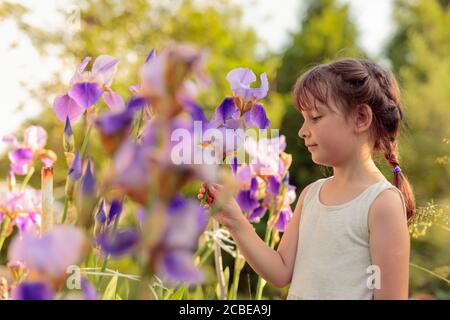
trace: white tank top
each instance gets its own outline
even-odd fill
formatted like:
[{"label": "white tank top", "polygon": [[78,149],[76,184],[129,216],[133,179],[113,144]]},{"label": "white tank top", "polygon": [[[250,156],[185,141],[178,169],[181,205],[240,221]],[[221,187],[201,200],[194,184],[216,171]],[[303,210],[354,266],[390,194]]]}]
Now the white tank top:
[{"label": "white tank top", "polygon": [[299,234],[297,251],[291,284],[289,290],[287,300],[304,299],[350,299],[354,300],[373,299],[373,290],[368,282],[373,274],[370,252],[368,222],[368,214],[371,204],[382,191],[393,188],[403,197],[400,191],[387,180],[382,180],[368,187],[354,199],[343,204],[328,206],[321,203],[319,199],[319,192],[324,182],[332,177],[317,180],[313,183],[305,196],[299,224]]}]

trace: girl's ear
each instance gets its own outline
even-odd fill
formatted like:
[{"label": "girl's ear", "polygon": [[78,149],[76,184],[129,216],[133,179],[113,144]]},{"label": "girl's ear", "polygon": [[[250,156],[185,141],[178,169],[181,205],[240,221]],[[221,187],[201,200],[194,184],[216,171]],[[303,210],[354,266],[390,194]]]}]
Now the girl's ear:
[{"label": "girl's ear", "polygon": [[362,133],[369,130],[370,126],[371,126],[373,118],[373,113],[371,107],[366,104],[362,104],[357,106],[357,109],[355,115],[355,132],[358,133]]}]

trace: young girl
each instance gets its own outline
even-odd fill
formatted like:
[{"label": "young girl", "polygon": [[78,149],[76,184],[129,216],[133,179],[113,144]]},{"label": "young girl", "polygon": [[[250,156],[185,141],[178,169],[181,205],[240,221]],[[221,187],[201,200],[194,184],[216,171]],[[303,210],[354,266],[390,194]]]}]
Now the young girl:
[{"label": "young girl", "polygon": [[[398,85],[392,73],[369,61],[354,59],[344,59],[315,67],[301,76],[295,85],[294,92],[296,105],[304,118],[304,122],[298,134],[303,139],[315,163],[333,168],[333,176],[315,181],[301,192],[293,216],[276,251],[266,245],[260,238],[245,217],[234,199],[229,200],[214,217],[228,229],[250,266],[267,281],[278,287],[290,285],[288,299],[408,299],[408,291],[410,242],[407,223],[415,211],[415,200],[410,186],[399,165],[397,150],[397,136],[403,116]],[[381,151],[392,168],[393,185],[386,179],[374,163],[372,153]],[[211,185],[204,207],[209,208],[222,190],[221,185]],[[200,189],[198,199],[204,198],[205,188],[204,184]]]}]

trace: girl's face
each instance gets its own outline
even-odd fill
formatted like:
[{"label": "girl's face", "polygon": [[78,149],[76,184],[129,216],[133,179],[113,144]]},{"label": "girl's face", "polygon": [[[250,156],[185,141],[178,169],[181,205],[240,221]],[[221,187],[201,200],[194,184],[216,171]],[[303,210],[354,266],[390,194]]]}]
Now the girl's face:
[{"label": "girl's face", "polygon": [[341,110],[334,104],[327,106],[317,101],[317,110],[313,109],[301,112],[304,118],[304,122],[298,133],[300,138],[304,139],[305,144],[311,154],[314,163],[326,166],[336,166],[344,162],[354,152],[358,142],[354,129],[352,125],[352,121],[347,121]]}]

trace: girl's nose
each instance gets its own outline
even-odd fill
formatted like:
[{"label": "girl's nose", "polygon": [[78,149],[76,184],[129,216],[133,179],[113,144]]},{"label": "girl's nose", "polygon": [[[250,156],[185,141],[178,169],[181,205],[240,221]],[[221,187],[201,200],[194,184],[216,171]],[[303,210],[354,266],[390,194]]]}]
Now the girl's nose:
[{"label": "girl's nose", "polygon": [[305,124],[304,122],[300,129],[298,133],[299,137],[303,139],[305,139],[309,135],[308,131],[305,126]]}]

